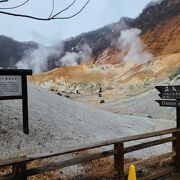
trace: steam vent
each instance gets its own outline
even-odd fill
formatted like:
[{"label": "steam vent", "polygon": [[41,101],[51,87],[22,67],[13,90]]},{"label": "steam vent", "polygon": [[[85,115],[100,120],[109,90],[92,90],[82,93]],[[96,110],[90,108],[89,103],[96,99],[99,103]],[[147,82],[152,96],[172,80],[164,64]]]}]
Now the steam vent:
[{"label": "steam vent", "polygon": [[0,179],[31,180],[69,180],[73,179],[102,180],[148,179],[161,180],[180,180],[180,174],[180,0],[104,1],[85,0],[68,2],[55,0],[51,1],[8,1],[0,1],[0,16],[2,24],[0,30]]}]

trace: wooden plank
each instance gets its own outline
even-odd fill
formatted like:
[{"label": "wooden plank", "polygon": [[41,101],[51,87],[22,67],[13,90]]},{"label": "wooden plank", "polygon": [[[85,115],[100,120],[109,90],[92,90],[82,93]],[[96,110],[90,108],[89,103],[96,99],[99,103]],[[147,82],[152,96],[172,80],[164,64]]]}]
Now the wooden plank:
[{"label": "wooden plank", "polygon": [[162,144],[169,142],[171,142],[177,139],[175,138],[177,137],[170,137],[162,139],[161,139],[148,142],[139,144],[138,145],[134,145],[129,147],[127,147],[124,149],[124,153],[127,153],[143,149],[145,148],[154,146]]},{"label": "wooden plank", "polygon": [[22,162],[26,162],[35,160],[40,159],[48,158],[56,156],[64,155],[66,154],[73,153],[86,150],[97,148],[114,144],[122,142],[126,142],[148,138],[165,135],[168,134],[176,132],[180,132],[180,129],[172,128],[174,129],[169,129],[165,130],[152,132],[138,135],[130,136],[117,139],[105,141],[99,142],[101,143],[96,143],[88,145],[84,145],[76,147],[63,149],[58,152],[50,153],[44,153],[38,154],[31,156],[30,155],[25,157],[26,156],[10,159],[0,161],[0,167],[11,165]]},{"label": "wooden plank", "polygon": [[158,162],[168,161],[166,160],[169,159],[173,159],[175,156],[176,155],[175,152],[171,152],[169,153],[165,153],[167,154],[160,155],[147,159],[139,160],[131,163],[125,164],[125,169],[126,171],[129,170],[130,165],[132,164],[141,168],[146,167],[144,166],[149,166],[153,165]]},{"label": "wooden plank", "polygon": [[156,173],[152,173],[151,175],[145,177],[139,178],[137,179],[140,180],[153,180],[158,178],[161,177],[168,175],[170,175],[172,173],[176,172],[176,168],[174,167],[171,167],[164,169],[160,171],[154,172]]},{"label": "wooden plank", "polygon": [[173,135],[176,136],[176,140],[174,146],[174,150],[176,153],[176,155],[174,159],[175,161],[175,165],[178,172],[179,174],[180,172],[180,133],[179,132]]},{"label": "wooden plank", "polygon": [[[166,161],[166,160],[174,157],[175,155],[175,153],[174,152],[170,152],[170,153],[165,154],[153,157],[154,158],[151,158],[143,160],[136,161],[131,163],[125,164],[125,170],[127,171],[132,163],[133,164],[136,166],[141,167],[141,166],[143,167],[148,165],[152,165],[160,161],[162,162],[163,160]],[[13,176],[14,178],[13,174],[7,174],[9,175],[1,176],[0,175],[0,180],[11,179],[12,179]]]},{"label": "wooden plank", "polygon": [[0,75],[32,75],[32,70],[30,69],[0,69]]},{"label": "wooden plank", "polygon": [[3,96],[5,97],[0,97],[0,100],[9,100],[22,99],[22,96]]},{"label": "wooden plank", "polygon": [[12,173],[14,177],[13,179],[16,180],[27,180],[27,174],[26,173],[27,169],[27,165],[24,163],[20,163],[22,164],[17,164],[13,165],[12,169]]},{"label": "wooden plank", "polygon": [[114,156],[114,169],[116,173],[115,175],[117,180],[124,180],[124,174],[125,176],[124,171],[124,147],[123,143],[118,143],[114,145],[114,149],[116,150],[116,154]]},{"label": "wooden plank", "polygon": [[14,164],[23,162],[26,158],[28,156],[20,156],[22,157],[17,157],[3,160],[0,161],[0,168],[5,166],[9,166]]},{"label": "wooden plank", "polygon": [[14,180],[15,178],[12,173],[10,174],[0,176],[0,180]]},{"label": "wooden plank", "polygon": [[23,117],[23,132],[28,135],[29,134],[29,130],[28,115],[28,97],[27,82],[27,76],[22,76],[22,101]]},{"label": "wooden plank", "polygon": [[[124,142],[128,142],[130,141],[143,139],[148,138],[170,134],[174,132],[180,132],[180,129],[173,128],[171,129],[170,129],[148,133],[137,135],[132,136],[124,137],[118,139],[103,141],[99,143],[89,144],[91,145],[80,146],[79,144],[79,147],[69,148],[70,149],[66,148],[65,150],[62,149],[61,151],[50,154],[49,153],[45,154],[39,154],[32,156],[30,156],[26,157],[32,160],[47,158],[55,156],[57,156],[72,153],[80,151],[82,151],[90,149],[97,148],[114,144]],[[1,167],[1,162],[0,165]]]},{"label": "wooden plank", "polygon": [[111,156],[115,154],[117,152],[114,150],[108,150],[110,151],[106,151],[99,153],[95,153],[90,155],[78,157],[68,160],[59,162],[52,163],[48,165],[40,167],[27,170],[27,175],[30,176],[46,172],[58,169],[63,168],[70,166],[76,165],[78,164],[85,163],[90,161],[95,160],[102,158]]}]

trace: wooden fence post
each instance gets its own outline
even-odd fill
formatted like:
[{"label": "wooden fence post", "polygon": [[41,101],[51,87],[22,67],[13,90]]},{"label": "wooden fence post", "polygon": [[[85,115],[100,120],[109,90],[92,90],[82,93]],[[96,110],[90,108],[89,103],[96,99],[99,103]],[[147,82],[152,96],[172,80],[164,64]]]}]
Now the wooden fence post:
[{"label": "wooden fence post", "polygon": [[179,173],[180,173],[180,132],[177,132],[173,133],[173,136],[177,137],[176,138],[175,142],[174,140],[173,143],[173,150],[176,154],[174,159],[175,165],[176,168]]},{"label": "wooden fence post", "polygon": [[180,172],[180,132],[177,132],[176,135],[176,150],[175,163],[176,167],[178,172]]},{"label": "wooden fence post", "polygon": [[115,155],[114,156],[114,167],[116,174],[116,176],[115,174],[117,180],[124,180],[124,144],[122,143],[116,143],[118,144],[114,144],[114,148],[116,151]]},{"label": "wooden fence post", "polygon": [[[180,132],[174,132],[176,133],[172,133],[174,134],[172,135],[176,137],[176,141],[173,142],[173,150],[176,154],[175,158],[174,159],[176,168],[179,173],[180,171]],[[179,130],[180,126],[180,107],[178,107],[180,106],[176,107],[176,121],[177,127]],[[179,100],[178,98],[177,100]]]},{"label": "wooden fence post", "polygon": [[16,164],[12,166],[12,171],[14,178],[12,179],[19,180],[27,180],[27,176],[26,173],[27,167],[26,163],[22,163],[24,164]]}]

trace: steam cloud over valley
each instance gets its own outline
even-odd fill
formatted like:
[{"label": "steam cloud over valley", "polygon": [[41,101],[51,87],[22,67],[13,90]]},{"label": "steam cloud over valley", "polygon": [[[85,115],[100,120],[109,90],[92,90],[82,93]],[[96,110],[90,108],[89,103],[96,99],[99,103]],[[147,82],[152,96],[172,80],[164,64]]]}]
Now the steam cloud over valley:
[{"label": "steam cloud over valley", "polygon": [[[87,44],[83,44],[74,46],[70,51],[65,51],[63,42],[62,42],[50,47],[40,46],[36,49],[30,51],[26,51],[23,57],[16,65],[17,68],[22,69],[27,69],[29,68],[34,70],[32,71],[36,73],[49,70],[49,64],[53,64],[53,68],[57,67],[70,66],[75,66],[81,64],[92,56],[92,48]],[[149,53],[145,51],[145,47],[139,36],[141,32],[141,30],[134,28],[132,29],[128,29],[121,31],[120,36],[115,42],[116,47],[117,47],[122,55],[122,59],[119,59],[119,63],[121,60],[128,61],[135,61],[139,63],[141,63],[152,58],[152,54]]]},{"label": "steam cloud over valley", "polygon": [[73,66],[81,64],[82,62],[91,56],[92,52],[92,50],[89,45],[85,44],[80,47],[80,51],[78,53],[76,52],[68,52],[58,61],[57,61],[56,65],[59,66]]},{"label": "steam cloud over valley", "polygon": [[50,57],[54,57],[57,59],[55,63],[57,67],[58,65],[59,67],[66,66],[73,66],[81,64],[82,62],[83,61],[90,57],[92,53],[92,50],[89,45],[86,44],[82,45],[79,49],[81,50],[78,52],[66,52],[63,56],[63,43],[61,43],[57,45],[49,48],[43,46],[39,46],[39,48],[31,51],[27,51],[24,56],[22,60],[19,61],[16,65],[17,68],[20,69],[27,69],[29,68],[34,70],[32,71],[36,73],[44,71],[48,69],[48,60]]},{"label": "steam cloud over valley", "polygon": [[24,56],[22,60],[17,63],[16,66],[19,69],[33,69],[33,72],[41,72],[47,70],[48,64],[48,58],[50,55],[54,55],[58,56],[60,52],[56,49],[55,48],[39,47],[40,48],[31,51],[27,51]]},{"label": "steam cloud over valley", "polygon": [[133,29],[122,30],[121,34],[116,43],[117,47],[126,55],[123,56],[123,60],[126,61],[130,61],[143,62],[152,58],[153,56],[153,55],[145,51],[145,47],[139,36],[141,32],[141,30],[135,28]]}]

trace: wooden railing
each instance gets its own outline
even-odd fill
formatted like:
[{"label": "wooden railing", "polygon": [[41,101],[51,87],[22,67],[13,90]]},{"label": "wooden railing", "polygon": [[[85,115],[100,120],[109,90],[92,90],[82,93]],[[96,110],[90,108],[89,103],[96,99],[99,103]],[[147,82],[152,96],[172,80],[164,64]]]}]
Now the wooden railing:
[{"label": "wooden railing", "polygon": [[[174,157],[174,167],[158,173],[152,175],[144,178],[145,179],[152,179],[153,177],[157,177],[172,173],[172,172],[176,171],[180,172],[180,129],[169,129],[167,130],[157,131],[149,133],[121,138],[102,142],[85,146],[63,150],[61,150],[57,153],[43,154],[31,156],[26,156],[5,160],[0,161],[0,168],[3,168],[7,166],[12,166],[12,172],[0,177],[0,179],[7,179],[26,180],[27,177],[50,171],[55,170],[66,167],[88,162],[89,161],[95,160],[106,157],[114,156],[114,165],[115,175],[116,179],[120,180],[124,180],[125,176],[125,170],[124,155],[127,153],[158,145],[170,142],[172,142],[172,152],[164,155],[162,157],[166,157],[169,156]],[[37,160],[70,154],[75,153],[86,150],[92,150],[92,149],[104,147],[110,145],[115,145],[111,150],[103,151],[99,149],[100,152],[78,157],[72,158],[68,160],[58,162],[54,162],[46,165],[29,169],[27,167],[27,163]],[[125,143],[132,141],[136,141],[144,139],[157,137],[165,135],[167,136],[163,137],[157,138],[155,140],[151,140],[131,146],[125,147]],[[152,161],[151,159],[147,161]],[[159,155],[157,159],[160,157]]]}]

